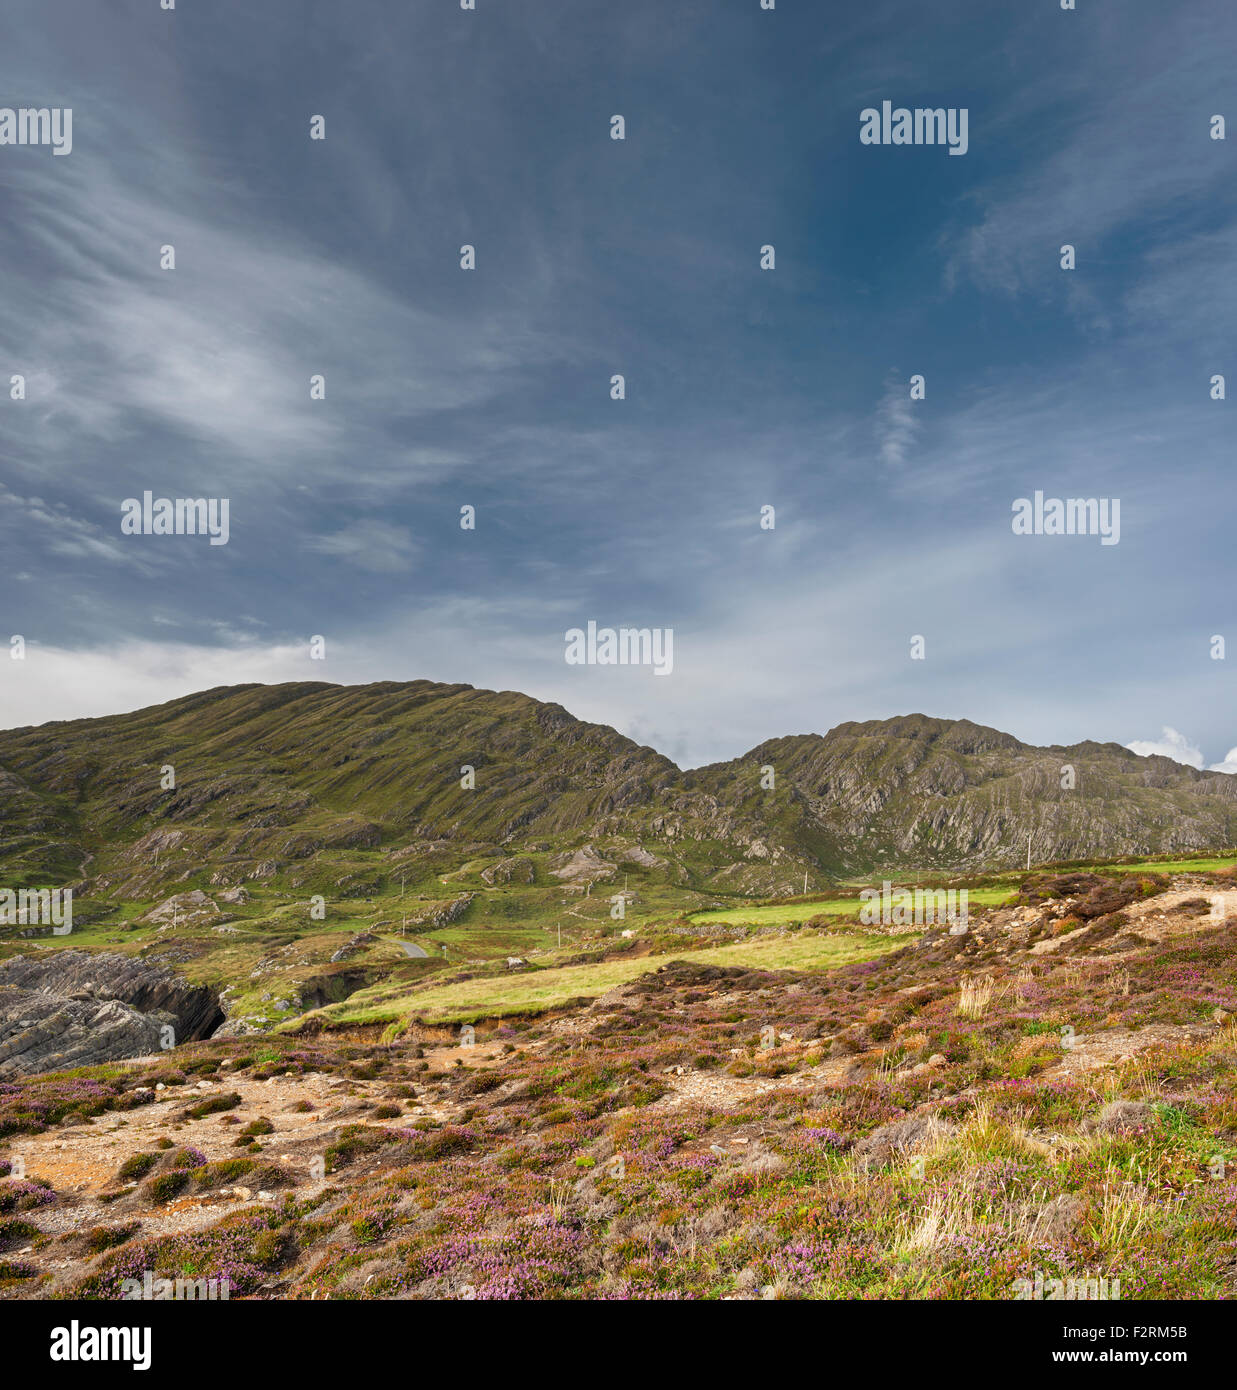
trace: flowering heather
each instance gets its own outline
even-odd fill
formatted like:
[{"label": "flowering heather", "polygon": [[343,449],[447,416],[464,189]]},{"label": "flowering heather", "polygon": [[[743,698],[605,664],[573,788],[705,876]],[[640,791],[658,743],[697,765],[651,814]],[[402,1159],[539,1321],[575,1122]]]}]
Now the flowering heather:
[{"label": "flowering heather", "polygon": [[124,1091],[117,1085],[74,1077],[62,1078],[51,1076],[13,1082],[0,1082],[0,1138],[21,1133],[41,1133],[73,1111],[91,1117],[113,1108],[129,1108],[146,1102],[146,1097]]},{"label": "flowering heather", "polygon": [[179,1234],[175,1236],[132,1241],[97,1261],[96,1269],[72,1289],[73,1297],[118,1299],[125,1279],[141,1280],[148,1269],[157,1277],[204,1279],[227,1279],[234,1296],[251,1292],[265,1275],[261,1254],[264,1237],[271,1235],[271,1219],[265,1214],[243,1216],[206,1231]]},{"label": "flowering heather", "polygon": [[809,1140],[826,1148],[841,1149],[846,1147],[848,1141],[845,1136],[833,1129],[825,1127],[807,1127],[802,1130],[802,1134]]},{"label": "flowering heather", "polygon": [[199,1149],[187,1144],[169,1152],[164,1161],[164,1165],[170,1169],[196,1169],[205,1166],[207,1162],[206,1155]]},{"label": "flowering heather", "polygon": [[56,1201],[56,1194],[50,1186],[39,1181],[21,1180],[10,1178],[0,1182],[0,1213],[7,1214],[19,1211],[27,1211],[48,1205]]},{"label": "flowering heather", "polygon": [[493,1300],[543,1297],[570,1284],[573,1269],[590,1243],[586,1233],[542,1215],[518,1221],[508,1233],[488,1235],[455,1235],[415,1255],[411,1268],[414,1277],[423,1280],[465,1269],[479,1299]]},{"label": "flowering heather", "polygon": [[[1031,955],[1028,944],[1050,939],[1054,923],[1028,919],[1014,944],[980,922],[966,937],[924,941],[857,965],[805,975],[683,962],[665,964],[611,1001],[504,1026],[520,1045],[490,1050],[482,1067],[446,1065],[429,1045],[320,1034],[298,1059],[289,1043],[234,1039],[184,1054],[187,1074],[206,1071],[230,1048],[234,1075],[277,1078],[243,1119],[266,1109],[278,1147],[302,1143],[284,1174],[202,1161],[214,1120],[193,1131],[202,1149],[166,1150],[153,1173],[214,1199],[237,1177],[253,1188],[281,1188],[283,1199],[174,1236],[123,1227],[55,1290],[111,1298],[122,1279],[148,1268],[171,1276],[230,1277],[236,1297],[556,1299],[827,1298],[1010,1299],[1016,1278],[1101,1268],[1122,1281],[1122,1297],[1230,1297],[1237,1267],[1237,1034],[1211,1017],[1237,986],[1237,926],[1193,920],[1190,936],[1120,947],[1119,928],[1100,924],[1053,952]],[[298,1096],[280,1098],[280,1077],[298,1068],[342,1073],[349,1084],[324,1091],[314,1123],[293,1139],[284,1122]],[[7,1106],[84,1096],[80,1076],[0,1089],[0,1114]],[[960,977],[982,972],[994,978],[993,1002],[977,1019],[957,1015]],[[375,1122],[374,1106],[398,1096],[414,1111],[391,1128]],[[308,1182],[306,1153],[327,1156],[325,1182]],[[119,1199],[128,1218],[146,1194],[137,1188]],[[106,1102],[115,1079],[97,1078],[94,1099]],[[1062,1048],[1061,1026],[1074,1029],[1075,1050]]]}]

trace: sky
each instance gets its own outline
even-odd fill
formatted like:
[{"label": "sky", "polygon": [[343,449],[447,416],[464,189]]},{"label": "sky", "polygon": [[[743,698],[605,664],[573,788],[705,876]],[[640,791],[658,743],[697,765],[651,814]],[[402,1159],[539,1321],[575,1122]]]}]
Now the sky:
[{"label": "sky", "polygon": [[[1214,398],[1213,376],[1237,391],[1237,134],[1214,140],[1216,114],[1233,124],[1237,8],[1228,0],[1078,0],[1078,5],[872,0],[859,7],[794,0],[475,1],[175,0],[6,0],[0,24],[0,105],[72,110],[72,149],[0,144],[0,534],[9,661],[0,661],[0,726],[113,713],[240,682],[432,680],[525,692],[616,728],[687,767],[736,756],[768,738],[912,712],[974,720],[1040,745],[1098,739],[1237,772],[1232,654],[1237,546],[1233,542],[1234,403]],[[591,623],[673,631],[673,666],[568,664],[566,633]],[[1119,542],[1093,535],[1014,534],[1014,503],[1043,496],[1120,501]],[[229,538],[124,533],[124,502],[151,497],[228,499]],[[861,143],[864,109],[966,110],[968,147]]]}]

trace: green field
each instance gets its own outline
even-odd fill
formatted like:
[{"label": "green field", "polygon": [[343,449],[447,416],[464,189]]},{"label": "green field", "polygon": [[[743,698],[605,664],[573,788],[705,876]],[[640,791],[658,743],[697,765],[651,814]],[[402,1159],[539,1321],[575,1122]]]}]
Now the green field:
[{"label": "green field", "polygon": [[[837,915],[856,919],[863,904],[854,896],[843,898],[832,898],[762,907],[738,905],[731,908],[701,911],[690,915],[692,924],[722,923],[749,925],[786,925],[802,923],[817,915]],[[1003,905],[1015,896],[1009,888],[968,888],[968,903],[977,906]],[[903,888],[911,886],[903,884],[894,887]]]},{"label": "green field", "polygon": [[412,1016],[429,1023],[465,1022],[516,1014],[534,1013],[562,1006],[572,998],[594,998],[615,987],[676,959],[725,966],[747,966],[754,969],[827,970],[853,961],[872,958],[902,946],[908,938],[876,935],[828,936],[804,934],[661,955],[545,969],[527,973],[494,976],[412,991],[404,987],[380,986],[357,993],[343,1003],[320,1010],[317,1014],[335,1024],[365,1024],[397,1021]]},{"label": "green field", "polygon": [[1148,860],[1133,864],[1120,864],[1104,866],[1095,872],[1122,873],[1133,873],[1154,872],[1163,873],[1212,872],[1233,867],[1237,862],[1232,856],[1179,860]]}]

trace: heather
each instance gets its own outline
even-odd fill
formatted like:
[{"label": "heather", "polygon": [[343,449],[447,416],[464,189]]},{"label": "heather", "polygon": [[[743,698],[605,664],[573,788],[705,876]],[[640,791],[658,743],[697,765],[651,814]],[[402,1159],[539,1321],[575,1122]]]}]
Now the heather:
[{"label": "heather", "polygon": [[[277,1065],[233,1039],[186,1051],[185,1090],[211,1077],[232,1108],[168,1101],[173,1143],[138,1151],[127,1170],[148,1172],[144,1186],[117,1189],[127,1218],[149,1195],[166,1205],[236,1201],[206,1226],[159,1236],[120,1222],[92,1238],[86,1263],[70,1276],[26,1275],[5,1284],[21,1298],[53,1289],[106,1298],[139,1272],[232,1280],[233,1297],[519,1299],[1011,1298],[1015,1280],[1105,1274],[1130,1298],[1226,1299],[1237,1289],[1237,1033],[1237,919],[1217,920],[1175,907],[1117,922],[1075,911],[1096,885],[1072,882],[1073,894],[991,910],[961,936],[935,931],[877,958],[810,973],[669,960],[593,999],[547,1015],[479,1025],[474,1049],[410,1020],[395,1036],[355,1029],[290,1041]],[[203,1134],[233,1117],[258,1156],[209,1157]],[[283,1089],[315,1075],[331,1079],[326,1099],[282,1101]],[[282,1127],[285,1112],[313,1118],[292,1139]],[[17,1184],[9,1206],[42,1199]],[[268,1069],[257,1092],[231,1087]]]}]

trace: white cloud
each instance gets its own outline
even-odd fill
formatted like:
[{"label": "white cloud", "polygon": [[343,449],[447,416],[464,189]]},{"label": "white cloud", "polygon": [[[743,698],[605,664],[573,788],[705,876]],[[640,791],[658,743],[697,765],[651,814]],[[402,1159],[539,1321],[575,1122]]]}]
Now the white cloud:
[{"label": "white cloud", "polygon": [[1201,770],[1204,762],[1202,751],[1195,746],[1181,733],[1169,726],[1163,726],[1161,740],[1135,741],[1125,745],[1128,749],[1141,756],[1163,756],[1178,762]]},{"label": "white cloud", "polygon": [[[43,283],[18,286],[0,331],[0,355],[26,364],[28,405],[5,421],[30,453],[38,445],[40,476],[72,475],[88,442],[121,450],[144,431],[157,430],[172,440],[165,463],[158,456],[135,471],[139,478],[157,468],[210,468],[220,485],[244,489],[336,479],[346,467],[355,490],[368,484],[387,489],[450,473],[465,464],[454,448],[406,445],[386,424],[468,406],[476,409],[531,370],[561,358],[565,345],[503,310],[449,316],[414,305],[364,270],[328,258],[293,234],[211,207],[178,214],[161,193],[138,187],[140,169],[96,163],[58,177],[27,175],[25,235],[43,270]],[[118,260],[108,248],[141,246],[152,241],[147,263]],[[176,248],[177,270],[159,271],[154,251],[165,241]],[[319,372],[327,379],[325,400],[310,400],[310,378]],[[114,492],[105,473],[92,481],[101,498]],[[400,363],[399,372],[372,369],[377,363]]]},{"label": "white cloud", "polygon": [[1237,775],[1237,747],[1232,747],[1228,752],[1222,762],[1208,766],[1208,771],[1220,772]]},{"label": "white cloud", "polygon": [[[1204,770],[1204,754],[1188,738],[1170,726],[1163,726],[1161,739],[1134,741],[1124,746],[1142,756],[1163,756],[1200,770]],[[1206,765],[1206,771],[1237,775],[1237,746],[1230,749],[1222,762]]]}]

